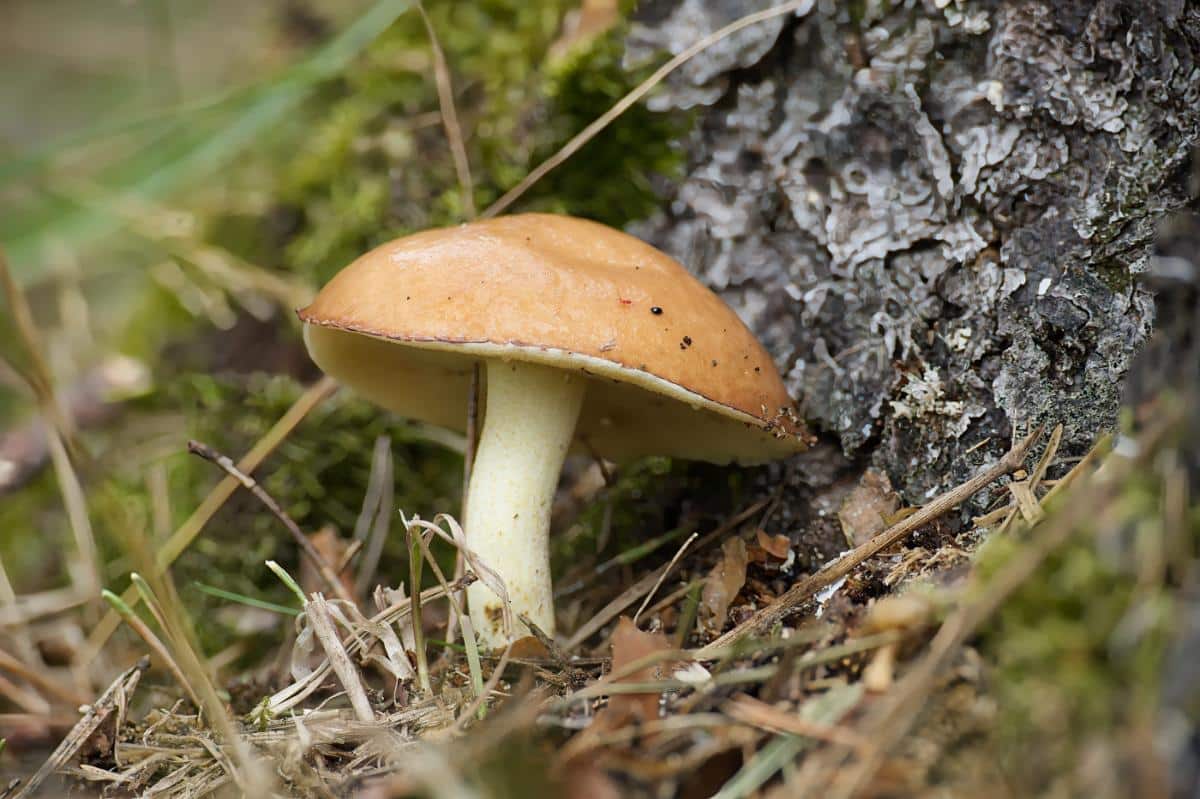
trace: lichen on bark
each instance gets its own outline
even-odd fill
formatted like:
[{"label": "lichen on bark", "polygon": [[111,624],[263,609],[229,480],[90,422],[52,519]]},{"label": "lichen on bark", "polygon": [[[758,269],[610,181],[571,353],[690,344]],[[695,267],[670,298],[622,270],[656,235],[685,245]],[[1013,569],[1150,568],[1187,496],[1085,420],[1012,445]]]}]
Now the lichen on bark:
[{"label": "lichen on bark", "polygon": [[[838,3],[821,0],[799,15],[761,24],[694,58],[652,100],[654,108],[697,108],[699,119],[687,139],[688,173],[670,189],[662,211],[632,229],[680,258],[729,301],[769,347],[808,418],[850,457],[883,468],[910,502],[921,502],[1006,449],[1011,436],[1044,422],[1065,424],[1065,452],[1077,454],[1117,418],[1122,377],[1153,322],[1152,298],[1135,278],[1145,269],[1155,222],[1188,198],[1180,170],[1200,131],[1200,8],[1186,2],[967,2],[956,0]],[[627,39],[626,62],[633,65],[680,47],[760,7],[751,1],[645,3]]]}]

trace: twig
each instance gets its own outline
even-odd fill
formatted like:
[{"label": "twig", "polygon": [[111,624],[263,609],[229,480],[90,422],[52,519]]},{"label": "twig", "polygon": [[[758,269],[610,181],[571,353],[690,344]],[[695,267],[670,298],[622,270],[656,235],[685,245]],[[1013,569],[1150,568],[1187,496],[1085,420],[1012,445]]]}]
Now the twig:
[{"label": "twig", "polygon": [[[2,557],[0,557],[0,628],[4,627],[8,619],[16,620],[19,616],[17,611],[18,599],[9,576]],[[33,637],[27,625],[14,623],[10,634],[18,655],[27,663],[41,663],[41,656],[33,641]]]},{"label": "twig", "polygon": [[239,469],[230,458],[219,453],[207,445],[191,439],[187,445],[189,452],[217,465],[228,474],[236,479],[274,514],[288,531],[303,553],[316,568],[331,590],[342,600],[355,604],[353,597],[333,568],[315,547],[291,517],[278,503],[255,479]]},{"label": "twig", "polygon": [[942,494],[907,517],[846,554],[816,573],[796,583],[783,594],[742,623],[704,647],[702,653],[719,649],[750,635],[762,635],[820,590],[848,575],[865,561],[908,536],[912,532],[946,513],[998,478],[1020,468],[1029,449],[1043,430],[1039,427],[1015,446],[995,464],[958,486]]},{"label": "twig", "polygon": [[58,700],[71,706],[75,707],[86,702],[83,698],[71,690],[60,685],[41,671],[29,667],[14,656],[0,649],[0,669],[8,671],[25,680],[45,693],[54,695]]},{"label": "twig", "polygon": [[16,329],[30,362],[30,370],[21,372],[21,376],[33,391],[44,413],[63,436],[71,453],[77,454],[74,428],[70,421],[63,413],[56,394],[54,382],[38,336],[36,324],[26,297],[12,274],[4,251],[0,247],[0,279]]},{"label": "twig", "polygon": [[557,753],[557,762],[562,763],[578,759],[583,754],[616,744],[624,744],[641,739],[646,739],[664,732],[693,732],[698,729],[711,729],[715,730],[728,729],[734,726],[725,715],[710,712],[668,716],[627,725],[605,733],[586,736],[578,735],[569,740]]},{"label": "twig", "polygon": [[71,420],[63,411],[26,296],[13,278],[4,252],[0,248],[0,283],[4,288],[9,308],[19,336],[30,361],[30,369],[22,375],[36,396],[43,415],[53,423],[46,429],[47,449],[54,466],[57,479],[83,569],[79,587],[84,594],[93,597],[100,584],[99,557],[83,491],[70,456],[78,457],[82,454],[75,439],[76,433]]},{"label": "twig", "polygon": [[566,654],[548,634],[534,623],[525,613],[518,615],[519,620],[528,628],[529,632],[546,650],[550,658],[560,669],[571,670],[569,659]]},{"label": "twig", "polygon": [[459,122],[454,100],[454,93],[449,68],[432,23],[423,4],[418,1],[416,5],[428,33],[434,62],[434,71],[441,115],[460,188],[464,209],[469,220],[473,219],[477,213],[473,193],[473,182],[461,127]]},{"label": "twig", "polygon": [[[816,666],[840,661],[851,655],[899,642],[912,633],[893,630],[851,639],[846,642],[819,650],[810,650],[800,657],[790,661],[721,672],[702,682],[672,678],[642,682],[627,682],[622,679],[651,665],[668,661],[685,663],[713,659],[699,650],[660,650],[635,660],[566,696],[554,699],[547,707],[548,712],[562,710],[579,700],[619,694],[660,693],[664,691],[735,685],[760,684],[773,676],[785,665],[795,673]],[[795,636],[791,639],[767,642],[772,649],[783,650],[813,642],[813,637]],[[731,657],[737,650],[725,650],[720,656]]]},{"label": "twig", "polygon": [[543,177],[573,155],[613,121],[634,105],[669,74],[696,55],[727,37],[745,28],[776,17],[794,12],[805,15],[815,0],[790,0],[781,4],[740,18],[699,40],[666,62],[648,78],[628,93],[611,108],[581,131],[559,150],[531,172],[516,186],[507,192],[484,211],[482,217],[489,218],[502,213]]},{"label": "twig", "polygon": [[1008,487],[1014,501],[1008,508],[1008,512],[998,530],[999,534],[1006,534],[1019,514],[1024,518],[1027,524],[1035,524],[1045,516],[1042,505],[1037,499],[1036,490],[1057,451],[1060,444],[1064,426],[1060,423],[1052,432],[1044,451],[1032,473],[1024,479],[1012,481]]},{"label": "twig", "polygon": [[52,709],[50,703],[38,693],[18,685],[0,673],[0,695],[19,708],[32,716],[47,717]]},{"label": "twig", "polygon": [[11,603],[0,603],[0,628],[26,626],[38,618],[59,614],[83,604],[93,598],[80,593],[77,587],[69,587],[16,596]]},{"label": "twig", "polygon": [[[255,445],[238,464],[239,470],[246,473],[252,472],[312,410],[334,392],[338,384],[326,376],[307,389],[280,419]],[[156,570],[161,571],[169,567],[190,544],[240,484],[235,477],[227,477],[215,487],[196,510],[159,549],[155,564]],[[108,612],[92,632],[80,653],[80,662],[89,662],[95,658],[119,624],[119,617],[115,610]],[[121,598],[132,607],[139,601],[138,593],[131,586]]]}]

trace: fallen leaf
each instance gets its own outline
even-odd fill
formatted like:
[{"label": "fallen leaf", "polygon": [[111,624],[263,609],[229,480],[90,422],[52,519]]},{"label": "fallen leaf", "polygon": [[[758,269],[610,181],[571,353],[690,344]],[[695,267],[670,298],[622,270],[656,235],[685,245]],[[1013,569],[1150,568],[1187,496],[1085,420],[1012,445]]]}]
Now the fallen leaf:
[{"label": "fallen leaf", "polygon": [[778,560],[787,560],[791,550],[791,543],[789,538],[784,535],[770,535],[759,528],[756,532],[756,539],[759,547]]},{"label": "fallen leaf", "polygon": [[[672,646],[667,637],[659,633],[651,633],[639,630],[628,617],[622,616],[612,636],[612,672],[621,671],[630,664],[658,652],[670,650]],[[605,723],[615,723],[614,729],[632,721],[645,721],[658,718],[659,692],[648,693],[620,694],[612,696],[607,706],[596,719],[599,723],[601,714],[606,715]],[[662,680],[671,671],[672,663],[660,662],[637,670],[628,676],[620,678],[616,682],[636,683]]]},{"label": "fallen leaf", "polygon": [[847,495],[838,512],[838,517],[847,541],[854,546],[862,544],[887,527],[887,519],[899,509],[899,496],[894,492],[887,474],[877,469],[866,469],[857,486]]},{"label": "fallen leaf", "polygon": [[719,631],[724,626],[730,606],[745,583],[748,555],[745,543],[741,538],[735,537],[724,541],[722,558],[706,577],[701,595],[701,618],[705,626],[712,632]]}]

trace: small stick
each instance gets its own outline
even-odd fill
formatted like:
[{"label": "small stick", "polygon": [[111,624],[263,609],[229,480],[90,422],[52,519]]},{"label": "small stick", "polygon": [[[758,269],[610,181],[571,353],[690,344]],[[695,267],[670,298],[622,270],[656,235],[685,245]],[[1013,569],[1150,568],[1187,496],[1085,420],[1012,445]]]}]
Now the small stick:
[{"label": "small stick", "polygon": [[565,670],[571,669],[567,655],[548,634],[534,623],[526,614],[519,614],[518,619],[525,624],[531,634],[546,650],[551,659],[561,668]]},{"label": "small stick", "polygon": [[768,630],[820,590],[848,575],[865,561],[908,536],[912,532],[946,513],[998,478],[1020,468],[1029,449],[1042,432],[1040,425],[1014,447],[995,464],[969,480],[937,497],[907,517],[846,554],[816,573],[794,584],[790,589],[742,623],[701,649],[701,656],[727,646],[748,636],[765,634]]},{"label": "small stick", "polygon": [[771,731],[807,737],[822,741],[842,744],[861,751],[867,750],[871,745],[869,740],[862,735],[848,728],[807,720],[796,713],[782,710],[742,692],[721,706],[726,715],[744,724]]},{"label": "small stick", "polygon": [[17,334],[29,358],[30,368],[20,375],[34,393],[44,414],[61,435],[69,454],[77,457],[80,453],[76,440],[76,431],[72,421],[63,411],[53,378],[27,297],[12,275],[5,252],[0,248],[0,285],[3,289]]},{"label": "small stick", "polygon": [[363,543],[361,539],[356,539],[346,548],[334,569],[337,574],[342,575],[348,568],[361,551],[363,547]]},{"label": "small stick", "polygon": [[[14,620],[18,618],[17,608],[18,602],[16,594],[9,577],[2,557],[0,557],[0,630],[6,625],[6,619],[10,617]],[[18,653],[25,662],[37,664],[42,662],[41,656],[34,644],[32,636],[26,624],[14,624],[14,628],[11,632],[12,639]]]},{"label": "small stick", "polygon": [[356,604],[352,596],[332,567],[316,549],[296,523],[268,493],[258,484],[256,480],[240,470],[231,459],[200,442],[191,439],[187,446],[189,452],[217,465],[238,481],[267,507],[286,528],[302,551],[317,569],[329,587],[339,598],[352,604]]},{"label": "small stick", "polygon": [[0,673],[0,695],[16,705],[31,716],[44,717],[49,716],[51,709],[51,705],[43,696],[31,690],[21,687]]}]

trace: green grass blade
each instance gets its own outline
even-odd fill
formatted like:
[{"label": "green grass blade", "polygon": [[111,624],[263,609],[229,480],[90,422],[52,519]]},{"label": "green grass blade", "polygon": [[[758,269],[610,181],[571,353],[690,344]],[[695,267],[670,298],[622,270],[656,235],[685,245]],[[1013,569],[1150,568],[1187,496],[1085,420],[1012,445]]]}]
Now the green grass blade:
[{"label": "green grass blade", "polygon": [[198,590],[211,596],[247,606],[285,615],[296,616],[302,614],[302,610],[249,596],[232,592],[198,582],[193,582],[193,586]]}]

